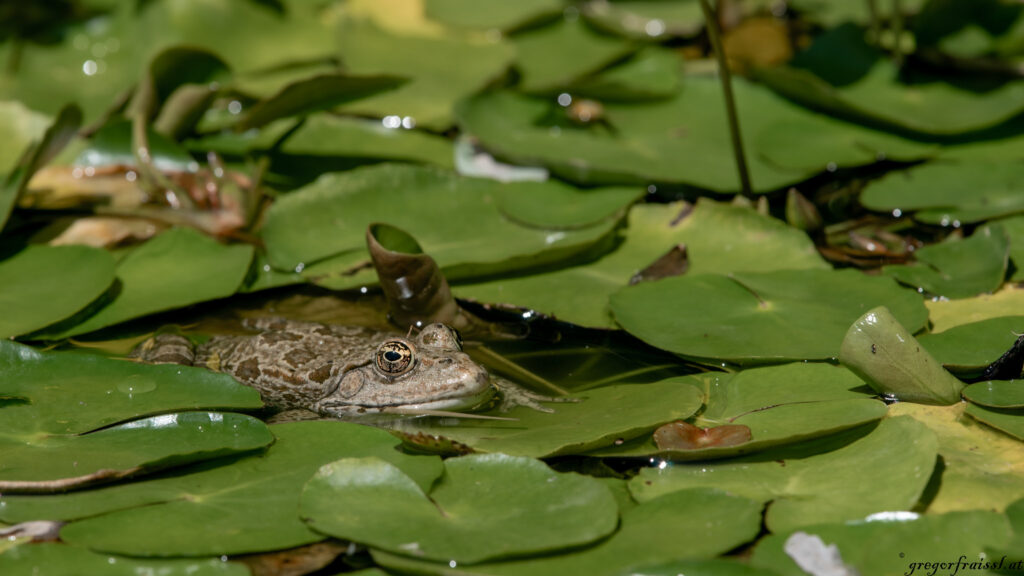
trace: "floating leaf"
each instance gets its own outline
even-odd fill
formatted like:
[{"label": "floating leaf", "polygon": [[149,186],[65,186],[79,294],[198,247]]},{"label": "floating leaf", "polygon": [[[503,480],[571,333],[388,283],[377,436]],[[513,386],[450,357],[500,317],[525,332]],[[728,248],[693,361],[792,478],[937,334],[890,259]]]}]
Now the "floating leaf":
[{"label": "floating leaf", "polygon": [[762,273],[736,273],[728,276],[713,274],[676,277],[629,287],[612,294],[610,302],[616,321],[632,334],[652,345],[690,358],[723,360],[743,364],[805,359],[837,358],[842,340],[851,323],[868,309],[885,304],[909,330],[918,330],[928,321],[926,311],[917,293],[900,288],[888,278],[870,277],[852,270],[793,270]]},{"label": "floating leaf", "polygon": [[34,141],[43,136],[52,119],[45,115],[33,111],[20,102],[16,101],[0,101],[0,140],[6,144],[0,152],[0,174],[6,174],[14,168],[25,149]]},{"label": "floating leaf", "polygon": [[[430,563],[378,551],[373,552],[374,559],[386,568],[404,572],[457,575],[466,574],[491,574],[497,576],[587,574],[593,576],[610,576],[635,573],[639,567],[688,559],[707,558],[721,554],[753,539],[761,526],[761,505],[746,499],[708,488],[675,492],[641,504],[622,513],[619,531],[595,546],[572,553],[555,556],[470,566],[463,570],[445,563]],[[685,542],[681,543],[680,536],[685,534]]]},{"label": "floating leaf", "polygon": [[758,71],[757,78],[787,97],[833,114],[845,116],[854,120],[927,135],[949,135],[981,130],[1000,124],[1024,110],[1024,82],[1011,81],[984,91],[972,90],[972,86],[950,83],[941,78],[910,74],[910,81],[900,81],[900,73],[895,64],[882,52],[866,43],[863,28],[845,23],[817,37],[811,47],[796,56],[787,67],[765,68]]},{"label": "floating leaf", "polygon": [[748,426],[727,424],[708,428],[701,428],[682,421],[677,421],[660,426],[653,434],[654,441],[660,450],[688,451],[711,447],[731,447],[744,444],[750,441],[752,436]]},{"label": "floating leaf", "polygon": [[0,308],[5,312],[0,318],[0,338],[8,338],[41,329],[75,314],[104,294],[114,281],[114,259],[110,254],[102,250],[81,246],[53,247],[45,246],[31,246],[0,262]]},{"label": "floating leaf", "polygon": [[59,492],[117,480],[161,469],[262,448],[273,442],[273,436],[262,422],[252,417],[229,413],[186,412],[149,417],[79,436],[42,434],[8,429],[0,435],[0,448],[4,453],[4,459],[0,466],[0,488],[7,494],[22,492]]},{"label": "floating leaf", "polygon": [[167,231],[138,247],[121,259],[115,271],[121,283],[120,291],[109,304],[76,326],[55,334],[44,334],[48,338],[62,338],[92,331],[145,315],[231,295],[236,291],[248,272],[254,249],[246,245],[225,246],[190,228],[176,228]]},{"label": "floating leaf", "polygon": [[254,409],[262,407],[258,392],[240,384],[230,377],[201,368],[172,365],[149,365],[76,352],[43,352],[12,342],[0,341],[0,397],[24,398],[27,402],[0,407],[0,429],[10,438],[43,439],[52,436],[81,434],[139,417],[184,410],[197,410],[215,408]]},{"label": "floating leaf", "polygon": [[198,466],[176,475],[65,495],[45,496],[3,496],[0,500],[0,517],[5,521],[41,518],[76,520],[62,528],[61,537],[65,542],[99,551],[140,556],[191,556],[237,554],[290,548],[319,541],[324,537],[308,529],[298,518],[297,509],[301,488],[320,466],[337,459],[376,456],[399,467],[425,490],[441,473],[441,463],[436,457],[408,456],[394,450],[396,439],[385,431],[356,424],[323,421],[281,424],[270,427],[277,441],[263,454],[249,456],[225,466]]},{"label": "floating leaf", "polygon": [[1006,381],[993,381],[979,382],[966,387],[963,392],[964,398],[975,404],[993,408],[1024,408],[1024,380],[1008,380]]},{"label": "floating leaf", "polygon": [[842,343],[839,355],[840,363],[855,373],[879,394],[891,396],[901,401],[947,405],[959,402],[964,384],[941,366],[893,316],[887,308],[881,306],[868,311],[851,325]]},{"label": "floating leaf", "polygon": [[965,410],[966,414],[979,421],[1005,433],[1021,441],[1024,441],[1024,412],[1017,410],[1006,410],[991,408],[985,408],[973,403],[967,406]]},{"label": "floating leaf", "polygon": [[466,444],[479,451],[541,457],[565,454],[577,454],[621,442],[653,431],[657,426],[673,420],[688,418],[702,406],[702,396],[697,386],[701,381],[696,377],[678,377],[647,384],[622,384],[593,389],[577,395],[579,402],[555,404],[550,412],[543,412],[527,407],[518,407],[501,415],[517,419],[513,421],[462,421],[453,426],[445,421],[419,420],[412,432],[444,437]]},{"label": "floating leaf", "polygon": [[1017,216],[998,220],[991,223],[993,225],[998,225],[1003,228],[1009,238],[1010,246],[1010,258],[1012,261],[1013,274],[1008,278],[1009,281],[1018,282],[1024,281],[1024,215]]},{"label": "floating leaf", "polygon": [[935,301],[927,300],[925,304],[929,311],[929,319],[932,326],[931,330],[932,334],[943,332],[954,327],[999,317],[1006,317],[1018,315],[1024,306],[1024,289],[1008,284],[994,294],[988,295],[982,295],[972,298],[949,301],[939,300]]},{"label": "floating leaf", "polygon": [[713,431],[725,426],[738,425],[746,427],[751,435],[749,441],[736,445],[711,445],[685,449],[664,447],[649,437],[594,452],[605,457],[657,457],[682,461],[729,457],[761,451],[781,445],[792,444],[853,428],[882,418],[885,414],[885,405],[879,401],[867,398],[859,391],[864,383],[848,370],[824,364],[795,363],[781,366],[745,370],[729,379],[721,377],[707,380],[705,409],[692,419],[695,426]]},{"label": "floating leaf", "polygon": [[539,20],[546,19],[561,13],[564,4],[559,0],[520,0],[516,2],[507,2],[503,0],[424,0],[425,15],[429,18],[449,26],[464,28],[507,31],[522,27]]},{"label": "floating leaf", "polygon": [[326,74],[311,77],[289,84],[273,95],[253,105],[239,121],[236,129],[243,130],[260,127],[279,119],[323,110],[401,86],[403,82],[400,78],[389,76],[350,76],[342,74]]},{"label": "floating leaf", "polygon": [[521,75],[520,88],[527,92],[551,92],[566,88],[575,80],[599,70],[631,53],[635,49],[628,43],[595,33],[581,22],[564,19],[552,25],[529,31],[512,38],[517,51],[516,66]]},{"label": "floating leaf", "polygon": [[117,557],[90,551],[79,547],[53,543],[24,543],[0,553],[0,570],[5,574],[45,574],[49,576],[79,576],[83,574],[110,576],[137,576],[141,574],[158,574],[162,576],[247,576],[251,573],[243,564],[225,561],[219,558],[201,559],[145,559]]},{"label": "floating leaf", "polygon": [[[343,273],[351,267],[357,272],[370,262],[365,250],[365,229],[372,222],[383,222],[402,229],[417,239],[425,252],[435,259],[449,280],[553,262],[579,253],[613,230],[626,206],[640,195],[637,189],[615,189],[592,195],[556,182],[523,182],[504,184],[492,181],[459,177],[449,172],[431,168],[401,165],[382,165],[322,176],[315,183],[278,200],[267,213],[263,229],[268,259],[275,268],[304,270],[319,283],[335,288],[358,286],[376,282],[372,270],[361,274]],[[536,219],[547,217],[535,207],[545,198],[547,210],[563,216],[559,225]],[[338,254],[337,261],[312,264]],[[516,196],[532,197],[536,202],[517,201]]]},{"label": "floating leaf", "polygon": [[626,286],[641,268],[653,262],[675,246],[685,244],[689,264],[688,275],[750,271],[822,268],[826,266],[805,234],[788,227],[776,219],[765,217],[752,210],[701,199],[691,213],[689,205],[681,203],[663,205],[643,204],[631,208],[623,240],[613,252],[594,262],[530,276],[500,279],[453,287],[457,296],[491,303],[507,303],[557,316],[561,320],[592,327],[611,328],[616,327],[608,312],[608,297],[615,291]]},{"label": "floating leaf", "polygon": [[599,28],[633,39],[661,41],[673,36],[693,37],[704,29],[704,15],[698,1],[686,0],[679,2],[643,1],[609,1],[588,2],[582,5],[582,13],[588,22]]},{"label": "floating leaf", "polygon": [[337,537],[394,553],[411,555],[421,559],[472,564],[496,558],[537,554],[588,544],[613,532],[618,524],[618,508],[609,490],[597,480],[581,475],[555,473],[539,460],[496,454],[466,456],[445,460],[445,473],[427,494],[397,467],[376,458],[344,459],[322,467],[303,489],[299,512],[314,529]]},{"label": "floating leaf", "polygon": [[[685,87],[673,98],[656,102],[630,103],[603,102],[606,125],[574,126],[565,122],[565,111],[554,98],[533,98],[502,91],[475,96],[461,102],[456,111],[460,127],[500,158],[526,165],[543,165],[564,178],[581,183],[661,182],[680,183],[721,192],[734,192],[740,190],[722,98],[721,85],[717,78],[694,76],[685,78]],[[826,163],[799,163],[791,168],[766,160],[778,147],[800,146],[801,133],[821,133],[821,147],[815,154],[825,154],[839,166],[873,163],[881,150],[906,159],[929,153],[930,146],[911,147],[892,137],[877,136],[876,132],[806,111],[756,84],[734,78],[733,83],[754,191],[767,192],[793,184],[829,168]],[[762,148],[759,136],[765,131],[780,132]],[[796,123],[803,127],[787,139],[784,126]],[[868,151],[860,146],[867,141]]]},{"label": "floating leaf", "polygon": [[1024,332],[1024,316],[1003,316],[956,326],[939,333],[923,334],[918,339],[919,343],[937,360],[951,371],[972,375],[978,374],[1013,346],[1019,334]]},{"label": "floating leaf", "polygon": [[354,74],[386,74],[406,77],[410,80],[398,89],[342,106],[342,110],[351,113],[407,118],[416,125],[436,130],[444,130],[452,124],[451,110],[455,102],[481,88],[488,82],[504,74],[513,57],[513,47],[499,42],[475,42],[449,37],[430,38],[395,35],[367,24],[349,23],[343,25],[339,36],[341,53],[347,72]]},{"label": "floating leaf", "polygon": [[907,415],[914,418],[932,430],[938,440],[938,451],[943,468],[939,485],[932,484],[919,506],[927,506],[928,513],[942,513],[956,510],[1003,509],[1009,503],[1024,496],[1024,453],[1018,440],[963,416],[968,403],[960,403],[949,406],[930,406],[905,402],[889,405],[889,416]]},{"label": "floating leaf", "polygon": [[[848,565],[859,574],[885,575],[924,574],[940,562],[950,562],[955,566],[958,557],[966,563],[977,562],[992,568],[999,558],[983,555],[987,547],[1004,545],[1009,542],[1010,530],[1004,515],[989,511],[978,510],[937,515],[898,514],[882,515],[873,521],[846,523],[830,523],[801,529],[801,532],[771,535],[763,539],[756,548],[751,560],[753,566],[773,570],[783,576],[802,576],[807,573],[799,568],[790,555],[786,545],[794,536],[801,533],[819,538],[823,544],[836,546],[843,563]],[[941,551],[949,551],[953,557],[946,560]]]},{"label": "floating leaf", "polygon": [[771,502],[765,517],[766,527],[773,532],[783,532],[816,524],[860,519],[872,513],[910,508],[918,501],[931,475],[936,456],[936,438],[926,427],[910,418],[885,419],[870,433],[850,442],[851,433],[816,440],[805,446],[716,463],[682,464],[661,468],[645,468],[630,483],[630,491],[641,504],[675,491],[711,486],[761,502]]},{"label": "floating leaf", "polygon": [[668,98],[679,92],[683,79],[683,64],[681,58],[670,50],[654,47],[648,47],[641,50],[624,62],[591,76],[585,77],[573,83],[568,90],[573,95],[616,101],[633,100],[646,100]]}]

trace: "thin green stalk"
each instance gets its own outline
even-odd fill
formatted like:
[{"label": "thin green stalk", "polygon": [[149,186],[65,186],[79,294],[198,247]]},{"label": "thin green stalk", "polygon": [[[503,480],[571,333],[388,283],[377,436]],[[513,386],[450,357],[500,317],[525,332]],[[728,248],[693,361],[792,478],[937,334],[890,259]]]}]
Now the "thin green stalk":
[{"label": "thin green stalk", "polygon": [[744,153],[735,103],[731,86],[731,79],[723,47],[717,18],[709,3],[709,0],[699,0],[705,16],[709,38],[718,63],[719,73],[723,88],[732,145],[740,181],[742,194],[751,195],[751,188],[749,175]]},{"label": "thin green stalk", "polygon": [[881,34],[881,22],[877,4],[877,0],[866,0],[869,16],[869,21],[871,42],[876,46],[880,44]]},{"label": "thin green stalk", "polygon": [[904,20],[900,0],[892,0],[892,23],[893,49],[893,59],[898,69],[902,66],[904,58],[902,51],[901,40],[904,28]]}]

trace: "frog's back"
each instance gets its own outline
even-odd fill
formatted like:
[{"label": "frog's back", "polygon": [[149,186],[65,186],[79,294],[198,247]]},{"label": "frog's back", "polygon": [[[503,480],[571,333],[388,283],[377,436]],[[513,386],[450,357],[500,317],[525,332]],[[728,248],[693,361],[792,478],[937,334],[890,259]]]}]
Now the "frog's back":
[{"label": "frog's back", "polygon": [[244,322],[247,328],[254,330],[255,334],[214,337],[196,349],[194,364],[230,374],[240,381],[257,388],[268,407],[283,410],[309,407],[332,392],[340,374],[371,362],[377,345],[386,334],[371,329],[351,326],[331,326],[308,322],[300,322],[276,318],[262,318]]}]

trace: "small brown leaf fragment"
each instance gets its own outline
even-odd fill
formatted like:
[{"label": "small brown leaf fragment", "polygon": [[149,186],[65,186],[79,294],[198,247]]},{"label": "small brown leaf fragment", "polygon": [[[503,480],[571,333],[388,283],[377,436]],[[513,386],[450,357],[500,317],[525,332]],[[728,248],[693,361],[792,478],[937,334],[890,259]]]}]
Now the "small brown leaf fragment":
[{"label": "small brown leaf fragment", "polygon": [[750,441],[752,437],[750,429],[744,425],[723,425],[710,428],[702,428],[683,421],[676,421],[661,426],[653,434],[654,441],[660,450],[694,450],[711,447],[726,447],[740,445]]},{"label": "small brown leaf fragment", "polygon": [[688,258],[687,249],[685,244],[678,244],[632,277],[629,282],[630,286],[641,282],[657,280],[665,278],[684,274],[688,268]]},{"label": "small brown leaf fragment", "polygon": [[348,549],[349,545],[340,541],[326,540],[313,544],[275,552],[246,555],[231,559],[243,563],[250,569],[252,576],[300,576],[315,572],[327,566]]}]

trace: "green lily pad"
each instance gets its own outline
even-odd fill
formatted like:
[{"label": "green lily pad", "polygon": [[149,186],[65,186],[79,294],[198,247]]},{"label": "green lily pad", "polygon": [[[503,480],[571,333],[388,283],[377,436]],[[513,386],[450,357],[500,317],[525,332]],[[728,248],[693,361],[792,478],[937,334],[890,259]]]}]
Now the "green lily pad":
[{"label": "green lily pad", "polygon": [[1011,57],[1021,53],[1021,41],[1024,37],[1024,11],[1014,3],[995,0],[977,2],[954,0],[942,2],[928,2],[914,20],[913,33],[918,49],[938,50],[945,54],[961,58]]},{"label": "green lily pad", "polygon": [[672,2],[644,0],[638,1],[629,1],[589,2],[583,4],[582,14],[587,21],[598,28],[637,40],[648,40],[661,41],[671,37],[693,37],[704,29],[704,15],[698,0],[687,0]]},{"label": "green lily pad", "polygon": [[[581,252],[612,231],[622,215],[623,209],[640,195],[639,189],[618,189],[592,195],[556,182],[524,182],[504,184],[488,180],[464,178],[434,168],[399,165],[379,165],[321,177],[314,183],[278,200],[269,210],[262,230],[269,262],[277,269],[301,271],[321,284],[336,288],[373,284],[377,280],[372,269],[355,274],[339,273],[369,261],[365,248],[365,227],[374,222],[384,222],[409,232],[437,262],[449,280],[553,262]],[[548,203],[546,209],[565,216],[560,225],[550,228],[537,202],[520,202],[517,195]],[[337,260],[310,265],[336,255]],[[618,206],[608,200],[618,196]]]},{"label": "green lily pad", "polygon": [[877,400],[866,398],[862,391],[864,382],[845,369],[825,364],[795,364],[746,370],[728,379],[719,377],[707,380],[705,409],[690,421],[698,427],[711,429],[723,425],[743,425],[751,430],[751,441],[734,446],[711,446],[693,450],[660,450],[651,437],[618,446],[595,451],[594,454],[606,457],[659,457],[675,461],[723,458],[761,451],[781,445],[791,444],[853,428],[882,418],[886,412],[885,404]]},{"label": "green lily pad", "polygon": [[761,502],[771,502],[764,519],[770,532],[782,532],[822,523],[857,520],[876,512],[910,509],[923,494],[935,464],[937,445],[935,435],[925,426],[910,418],[892,418],[884,420],[870,433],[850,442],[858,430],[816,440],[804,445],[718,463],[683,464],[643,469],[630,483],[630,490],[636,500],[643,503],[675,491],[710,486]]},{"label": "green lily pad", "polygon": [[553,315],[564,321],[597,328],[614,328],[615,324],[608,311],[608,297],[617,290],[626,286],[633,276],[677,245],[686,244],[687,275],[786,269],[810,269],[827,267],[806,235],[775,219],[763,216],[752,210],[701,198],[693,209],[685,203],[637,205],[631,208],[622,240],[614,251],[593,262],[530,276],[498,279],[475,284],[460,284],[453,289],[457,296],[492,303],[507,303]]},{"label": "green lily pad", "polygon": [[799,54],[785,67],[760,69],[757,78],[791,99],[828,112],[845,116],[853,120],[926,135],[950,135],[982,130],[999,124],[1015,116],[1024,109],[1024,82],[1008,82],[996,88],[981,91],[947,82],[940,78],[924,76],[910,78],[912,82],[901,82],[897,66],[879,50],[866,43],[863,28],[846,23],[818,36],[810,48]]},{"label": "green lily pad", "polygon": [[464,570],[446,563],[432,563],[374,550],[374,559],[386,568],[404,572],[457,575],[464,574],[491,574],[497,576],[587,574],[593,576],[610,576],[633,573],[640,567],[688,559],[709,558],[723,553],[753,539],[759,530],[761,521],[761,505],[746,499],[708,488],[675,492],[641,504],[623,513],[619,530],[609,538],[594,546],[562,555],[470,566]]},{"label": "green lily pad", "polygon": [[438,457],[408,456],[394,450],[397,441],[386,431],[350,423],[322,421],[274,425],[270,428],[277,440],[265,453],[249,456],[224,466],[200,465],[175,475],[65,495],[43,496],[3,496],[0,500],[0,516],[6,521],[44,518],[74,521],[62,528],[62,541],[99,551],[137,556],[192,556],[238,554],[283,549],[318,542],[323,536],[310,530],[298,517],[297,510],[302,485],[323,465],[338,459],[375,456],[398,466],[425,490],[442,472]]},{"label": "green lily pad", "polygon": [[1011,563],[1016,561],[1018,567],[1024,565],[1024,556],[1021,552],[1024,548],[1024,498],[1008,505],[1004,512],[1012,528],[1013,536],[1008,544],[991,546],[988,551],[991,557],[1000,559],[1007,558]]},{"label": "green lily pad", "polygon": [[1010,258],[1013,264],[1013,271],[1008,280],[1014,282],[1020,282],[1024,281],[1024,215],[1017,216],[998,220],[991,223],[1001,226],[1007,234],[1010,240]]},{"label": "green lily pad", "polygon": [[542,462],[530,458],[493,454],[446,459],[445,473],[427,494],[397,467],[376,458],[344,459],[325,466],[304,487],[298,511],[315,530],[378,549],[428,560],[473,563],[512,556],[533,555],[591,543],[615,531],[618,523],[618,507],[609,490],[593,477],[555,473]]},{"label": "green lily pad", "polygon": [[610,301],[615,320],[626,330],[649,344],[690,358],[722,360],[742,364],[837,358],[843,338],[851,323],[869,309],[885,304],[911,333],[927,323],[927,312],[917,293],[901,288],[889,278],[871,277],[852,270],[788,270],[763,273],[735,273],[728,276],[713,274],[676,277],[631,286],[612,294]]},{"label": "green lily pad", "polygon": [[15,167],[23,152],[32,142],[41,138],[52,121],[47,115],[32,111],[19,101],[0,101],[0,140],[6,144],[0,152],[0,174],[7,174]]},{"label": "green lily pad", "polygon": [[578,454],[650,433],[659,425],[675,420],[688,418],[701,407],[703,399],[698,387],[701,381],[698,377],[686,376],[645,384],[622,384],[593,389],[577,395],[579,402],[554,404],[550,414],[526,407],[518,407],[500,416],[516,417],[516,421],[460,421],[454,426],[443,420],[422,420],[409,432],[441,436],[467,445],[478,451],[540,457],[568,454]]},{"label": "green lily pad", "polygon": [[0,338],[8,338],[41,329],[71,316],[84,308],[105,293],[114,281],[114,258],[103,250],[80,246],[55,247],[45,246],[31,246],[0,262],[0,307],[5,311],[0,320]]},{"label": "green lily pad", "polygon": [[61,332],[44,334],[45,338],[62,338],[89,332],[141,316],[231,295],[237,290],[248,271],[253,255],[253,247],[246,245],[223,245],[190,228],[173,228],[134,249],[119,261],[116,271],[121,291],[104,307],[81,323]]},{"label": "green lily pad", "polygon": [[476,29],[509,31],[558,14],[563,10],[563,3],[559,0],[522,0],[515,2],[509,2],[502,0],[424,0],[425,15],[431,19],[451,27]]},{"label": "green lily pad", "polygon": [[671,97],[679,92],[683,79],[683,61],[677,54],[670,50],[658,47],[648,47],[641,50],[624,62],[598,73],[578,80],[569,89],[570,94],[591,98],[617,101],[658,99]]},{"label": "green lily pad", "polygon": [[[656,102],[603,102],[605,122],[575,127],[564,120],[565,112],[553,98],[533,98],[502,91],[479,95],[463,101],[456,109],[460,127],[498,156],[525,165],[543,165],[565,179],[589,184],[635,182],[683,183],[718,192],[734,192],[740,189],[718,78],[691,76],[685,79],[685,87],[673,98]],[[872,163],[880,150],[909,158],[914,150],[890,137],[879,137],[874,131],[815,114],[789,102],[761,86],[734,77],[733,84],[753,187],[756,192],[766,192],[794,184],[828,168],[823,162],[799,163],[793,167],[782,166],[769,159],[778,146],[800,146],[800,133],[818,132],[830,159],[839,166]],[[788,140],[783,132],[762,147],[760,134],[794,124],[803,127]],[[881,149],[864,151],[860,146],[865,142]],[[921,155],[930,153],[930,147],[920,146]]]},{"label": "green lily pad", "polygon": [[555,24],[514,36],[513,42],[517,51],[516,66],[521,75],[519,87],[524,91],[546,93],[566,88],[576,79],[595,72],[624,57],[636,49],[629,43],[595,33],[580,21],[563,19]]},{"label": "green lily pad", "polygon": [[1008,409],[1024,408],[1024,381],[1018,380],[1010,380],[1006,381],[992,381],[980,382],[967,386],[963,392],[964,397],[971,402],[985,407]]},{"label": "green lily pad", "polygon": [[985,294],[970,298],[958,300],[926,300],[925,304],[929,311],[929,316],[932,334],[941,333],[954,327],[994,318],[1014,316],[1019,314],[1024,304],[1024,290],[1012,284],[1008,284],[992,295]]},{"label": "green lily pad", "polygon": [[226,413],[185,412],[150,417],[83,435],[42,435],[32,430],[5,429],[0,435],[0,447],[6,456],[0,466],[0,484],[7,493],[64,491],[182,465],[262,448],[275,440],[264,423],[254,418],[240,414]]},{"label": "green lily pad", "polygon": [[734,560],[727,557],[718,559],[681,561],[649,566],[633,570],[631,574],[638,576],[676,576],[683,574],[690,576],[779,576],[774,572],[761,568],[752,567],[741,560]]},{"label": "green lily pad", "polygon": [[872,210],[899,213],[915,211],[914,218],[922,222],[947,226],[979,222],[995,217],[1024,212],[1024,195],[1020,194],[1018,184],[1024,175],[1024,167],[1017,163],[968,163],[934,162],[903,171],[891,173],[869,185],[861,195],[861,204]]},{"label": "green lily pad", "polygon": [[923,334],[918,339],[919,343],[942,364],[950,371],[974,375],[980,372],[1010,349],[1020,333],[1024,332],[1024,316],[1003,316],[957,326],[936,334]]},{"label": "green lily pad", "polygon": [[[842,562],[860,574],[885,575],[925,574],[938,570],[938,562],[952,562],[951,566],[943,569],[947,574],[954,569],[958,556],[966,563],[977,562],[977,567],[962,567],[959,573],[989,574],[982,566],[987,562],[998,562],[999,558],[988,556],[984,561],[980,559],[988,546],[1008,543],[1010,534],[1009,524],[1003,515],[990,511],[978,510],[937,515],[879,518],[871,521],[840,524],[832,523],[802,529],[805,538],[809,536],[818,538],[822,546],[835,545]],[[751,559],[751,565],[777,571],[782,576],[802,576],[806,574],[794,561],[786,544],[801,539],[797,534],[773,534],[760,541]]]},{"label": "green lily pad", "polygon": [[0,407],[0,427],[6,436],[42,440],[50,436],[83,434],[107,426],[145,416],[176,411],[218,408],[233,409],[255,409],[263,406],[258,393],[253,389],[240,384],[229,376],[200,368],[174,365],[149,365],[75,352],[42,352],[14,342],[0,341],[0,397],[22,398],[28,401]]},{"label": "green lily pad", "polygon": [[986,408],[973,403],[966,406],[965,413],[976,420],[1003,432],[1019,440],[1024,441],[1024,411],[1016,410],[1006,410],[991,408]]},{"label": "green lily pad", "polygon": [[395,90],[341,106],[344,112],[383,117],[410,118],[415,125],[441,131],[452,125],[452,107],[456,101],[471,94],[505,73],[514,56],[513,46],[500,42],[485,42],[464,40],[453,37],[435,38],[399,36],[367,24],[349,22],[342,25],[339,33],[340,51],[347,72],[354,74],[386,74],[410,78],[407,83]]},{"label": "green lily pad", "polygon": [[[124,120],[107,123],[78,151],[72,163],[77,166],[91,166],[95,167],[117,165],[135,166],[137,161],[132,138],[132,122]],[[153,166],[160,170],[188,172],[193,171],[196,163],[192,156],[174,141],[150,128],[146,135]]]},{"label": "green lily pad", "polygon": [[943,513],[951,511],[984,509],[1001,510],[1011,502],[1024,496],[1024,454],[1017,440],[963,415],[968,403],[960,403],[949,406],[931,406],[906,402],[899,402],[889,406],[890,417],[906,415],[919,421],[933,431],[938,441],[938,452],[944,467],[941,473],[941,482],[930,486],[922,503],[930,513]]},{"label": "green lily pad", "polygon": [[[834,2],[830,0],[790,0],[791,7],[797,9],[801,15],[806,17],[827,27],[832,27],[847,22],[854,22],[860,24],[868,24],[871,18],[870,13],[871,7],[865,2]],[[898,5],[904,15],[913,14],[919,11],[925,0],[901,0]],[[893,17],[894,6],[890,3],[880,2],[874,7],[878,12],[879,18],[888,19]]]},{"label": "green lily pad", "polygon": [[247,576],[251,573],[244,564],[216,559],[144,559],[117,557],[90,551],[84,548],[54,543],[25,543],[0,553],[0,570],[5,574],[45,574],[49,576],[79,576],[86,573],[95,576],[138,576],[144,574],[158,574],[162,576]]}]

